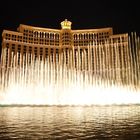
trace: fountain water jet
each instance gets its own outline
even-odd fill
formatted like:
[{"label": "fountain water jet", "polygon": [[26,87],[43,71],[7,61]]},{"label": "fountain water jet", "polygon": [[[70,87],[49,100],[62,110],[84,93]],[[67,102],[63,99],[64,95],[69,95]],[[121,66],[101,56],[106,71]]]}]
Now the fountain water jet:
[{"label": "fountain water jet", "polygon": [[[120,66],[120,57],[124,54],[119,54],[119,47],[118,43],[113,43],[113,48],[106,42],[105,44],[95,45],[93,49],[89,44],[88,50],[80,52],[80,49],[74,50],[67,52],[68,58],[68,65],[66,62],[65,52],[60,54],[56,54],[56,58],[60,58],[62,63],[53,63],[53,54],[46,58],[44,62],[40,55],[37,60],[30,54],[24,54],[23,56],[19,53],[20,58],[23,57],[23,64],[18,67],[15,67],[16,59],[17,59],[13,53],[12,56],[12,63],[13,67],[0,67],[0,104],[4,104],[8,105],[12,104],[33,105],[92,105],[96,104],[100,105],[109,104],[135,104],[140,103],[140,43],[139,38],[132,34],[132,37],[129,41],[129,47],[128,52],[130,61],[126,64],[122,63],[122,66]],[[104,65],[106,61],[113,61],[114,57],[113,55],[116,55],[115,60],[115,65],[112,67]],[[74,51],[75,55],[75,61],[74,66],[71,59],[73,55],[72,51]],[[96,61],[94,70],[92,70],[92,61]],[[107,55],[110,50],[113,54],[108,59]],[[27,58],[33,58],[30,63],[27,63]],[[97,59],[92,60],[95,54]],[[86,61],[89,61],[89,66],[86,65]],[[78,65],[75,69],[75,65]],[[97,54],[95,53],[100,52]]]}]

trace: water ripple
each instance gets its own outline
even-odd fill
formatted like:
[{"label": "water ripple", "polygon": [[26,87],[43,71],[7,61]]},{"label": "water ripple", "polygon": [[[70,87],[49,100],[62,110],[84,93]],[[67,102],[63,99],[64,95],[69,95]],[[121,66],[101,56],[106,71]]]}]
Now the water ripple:
[{"label": "water ripple", "polygon": [[68,107],[70,106],[60,107],[55,106],[49,107],[28,107],[30,106],[24,107],[0,107],[0,139],[4,140],[8,139],[19,140],[23,139],[30,140],[42,140],[46,139],[55,140],[88,140],[92,139],[97,140],[101,139],[110,140],[117,140],[134,139],[138,140],[140,137],[140,108],[139,104],[134,106],[103,106],[75,107]]}]

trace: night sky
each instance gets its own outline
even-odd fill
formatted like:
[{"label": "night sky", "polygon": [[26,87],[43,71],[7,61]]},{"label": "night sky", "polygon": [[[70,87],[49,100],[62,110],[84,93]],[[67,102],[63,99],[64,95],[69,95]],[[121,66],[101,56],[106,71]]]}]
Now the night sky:
[{"label": "night sky", "polygon": [[[139,33],[140,35],[140,6],[137,1],[135,2],[134,0],[130,2],[126,1],[119,1],[95,0],[88,1],[88,0],[75,1],[69,0],[62,2],[59,0],[24,0],[25,1],[19,0],[4,0],[0,5],[0,32],[2,35],[2,30],[4,29],[16,31],[19,24],[23,24],[41,27],[60,29],[61,28],[60,23],[62,21],[66,18],[72,22],[72,29],[90,29],[106,27],[113,27],[114,34],[115,33],[121,33],[132,32],[136,31],[138,35]],[[1,37],[0,40],[1,42]]]}]

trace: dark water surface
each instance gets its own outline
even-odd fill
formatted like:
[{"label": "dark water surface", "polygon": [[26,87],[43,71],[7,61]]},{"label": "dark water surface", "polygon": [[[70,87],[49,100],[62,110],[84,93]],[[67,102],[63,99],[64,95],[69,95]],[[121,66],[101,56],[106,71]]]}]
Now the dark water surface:
[{"label": "dark water surface", "polygon": [[140,140],[140,105],[125,105],[117,106],[112,106],[0,106],[0,140],[9,140],[13,139],[14,140],[18,139],[20,140],[24,139],[29,140],[44,140],[42,139],[51,140],[108,140]]}]

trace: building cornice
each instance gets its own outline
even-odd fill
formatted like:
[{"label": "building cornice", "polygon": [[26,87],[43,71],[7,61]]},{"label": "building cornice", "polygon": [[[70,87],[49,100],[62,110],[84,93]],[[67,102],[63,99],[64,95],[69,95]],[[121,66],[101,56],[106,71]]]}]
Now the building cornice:
[{"label": "building cornice", "polygon": [[47,32],[45,31],[54,32],[60,32],[60,29],[53,29],[49,28],[37,27],[23,24],[20,24],[17,30],[20,31],[20,29],[24,28],[22,29],[28,29],[36,31],[42,31]]},{"label": "building cornice", "polygon": [[23,33],[14,31],[7,30],[3,30],[2,35],[2,36],[7,33],[7,34],[18,35],[23,36]]},{"label": "building cornice", "polygon": [[98,32],[111,31],[109,32],[113,33],[113,29],[110,27],[106,27],[108,28],[104,28],[92,29],[86,29],[76,30],[72,30],[73,33],[79,33],[92,32],[92,33],[95,32],[96,34],[96,32],[100,33]]}]

